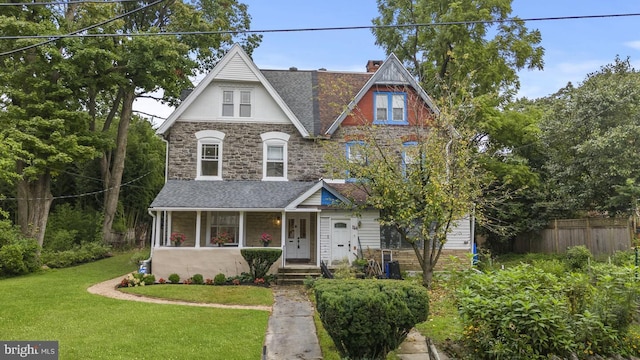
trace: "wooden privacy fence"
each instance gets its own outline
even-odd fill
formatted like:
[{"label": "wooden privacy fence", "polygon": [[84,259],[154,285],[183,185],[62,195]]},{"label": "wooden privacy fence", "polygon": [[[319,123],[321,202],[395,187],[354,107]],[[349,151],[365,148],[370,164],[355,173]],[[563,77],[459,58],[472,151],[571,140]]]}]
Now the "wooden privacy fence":
[{"label": "wooden privacy fence", "polygon": [[583,219],[564,219],[551,221],[546,228],[537,233],[517,238],[514,244],[514,251],[520,253],[565,253],[567,248],[580,245],[586,246],[594,255],[605,254],[612,254],[617,251],[629,250],[632,246],[633,230],[632,220],[625,218],[587,218]]}]

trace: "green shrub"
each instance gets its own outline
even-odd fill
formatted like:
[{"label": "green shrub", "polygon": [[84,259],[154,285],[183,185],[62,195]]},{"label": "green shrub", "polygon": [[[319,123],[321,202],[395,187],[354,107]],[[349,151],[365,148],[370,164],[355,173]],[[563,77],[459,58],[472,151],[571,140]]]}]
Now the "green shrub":
[{"label": "green shrub", "polygon": [[582,245],[581,245],[568,248],[565,258],[567,265],[570,270],[582,270],[586,268],[590,261],[593,257],[589,249]]},{"label": "green shrub", "polygon": [[544,359],[548,353],[562,356],[571,354],[573,334],[568,323],[570,308],[561,283],[557,277],[529,265],[524,264],[511,269],[487,274],[475,274],[468,277],[464,287],[457,292],[458,304],[464,326],[463,343],[479,359]]},{"label": "green shrub", "polygon": [[282,253],[282,249],[272,248],[245,248],[241,250],[241,254],[248,264],[250,269],[250,273],[253,279],[265,278],[270,268],[280,257]]},{"label": "green shrub", "polygon": [[29,240],[21,239],[9,244],[5,245],[0,248],[0,274],[5,275],[20,275],[35,271],[39,268],[39,262],[37,254],[38,246],[35,240]]},{"label": "green shrub", "polygon": [[411,328],[416,324],[426,320],[428,313],[428,297],[427,290],[421,286],[402,281],[384,280],[335,280],[319,279],[314,283],[314,288],[318,312],[324,326],[341,354],[352,359],[384,359],[389,351],[397,348],[406,337]]},{"label": "green shrub", "polygon": [[153,285],[155,282],[155,276],[151,274],[136,273],[132,273],[127,275],[124,279],[122,279],[119,286],[122,287],[133,287],[149,285]]},{"label": "green shrub", "polygon": [[202,274],[194,274],[191,278],[193,284],[200,285],[204,284],[204,279]]},{"label": "green shrub", "polygon": [[220,273],[214,277],[213,285],[224,285],[226,282],[226,277],[224,274]]},{"label": "green shrub", "polygon": [[87,209],[69,204],[60,204],[52,209],[48,222],[43,245],[45,249],[52,251],[59,251],[70,250],[84,243],[93,242],[101,242],[102,238],[101,234],[102,228],[102,215],[98,211]]},{"label": "green shrub", "polygon": [[180,281],[180,276],[178,274],[174,273],[169,275],[168,280],[173,284],[178,284]]},{"label": "green shrub", "polygon": [[93,242],[83,244],[80,246],[76,246],[72,249],[63,251],[54,251],[46,250],[42,252],[41,257],[42,263],[51,268],[62,268],[97,260],[110,256],[111,252],[111,248],[107,245]]}]

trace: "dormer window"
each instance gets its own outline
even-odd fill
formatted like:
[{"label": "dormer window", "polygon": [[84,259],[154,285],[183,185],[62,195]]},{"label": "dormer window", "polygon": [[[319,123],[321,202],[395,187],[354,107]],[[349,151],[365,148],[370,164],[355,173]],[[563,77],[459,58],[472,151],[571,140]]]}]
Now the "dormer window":
[{"label": "dormer window", "polygon": [[198,147],[197,156],[198,158],[196,180],[222,180],[222,165],[223,141],[225,134],[221,132],[213,130],[206,130],[195,133],[198,141]]},{"label": "dormer window", "polygon": [[268,180],[287,181],[287,166],[288,158],[287,151],[289,135],[281,132],[267,132],[269,133],[260,134],[263,142],[263,180]]},{"label": "dormer window", "polygon": [[408,125],[406,107],[406,93],[400,92],[374,92],[374,124],[397,124]]},{"label": "dormer window", "polygon": [[223,90],[222,95],[222,116],[227,117],[234,117],[237,113],[239,117],[252,117],[252,90]]}]

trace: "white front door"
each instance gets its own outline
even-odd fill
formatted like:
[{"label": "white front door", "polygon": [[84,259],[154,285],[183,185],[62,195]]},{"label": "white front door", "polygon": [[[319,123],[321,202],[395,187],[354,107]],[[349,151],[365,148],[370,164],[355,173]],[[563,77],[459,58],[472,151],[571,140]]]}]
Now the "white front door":
[{"label": "white front door", "polygon": [[286,240],[286,259],[310,259],[310,249],[309,226],[309,214],[288,213],[286,219],[287,219],[286,228],[287,239]]},{"label": "white front door", "polygon": [[337,261],[347,261],[347,263],[349,259],[350,241],[350,220],[333,220],[332,223],[332,257],[331,255],[332,262]]}]

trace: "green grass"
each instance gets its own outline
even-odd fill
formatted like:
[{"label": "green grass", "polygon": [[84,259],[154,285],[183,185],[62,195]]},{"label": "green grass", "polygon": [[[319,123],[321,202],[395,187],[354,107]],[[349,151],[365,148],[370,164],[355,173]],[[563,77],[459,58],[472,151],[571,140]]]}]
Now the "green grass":
[{"label": "green grass", "polygon": [[220,309],[143,303],[117,300],[89,294],[86,290],[90,285],[122,275],[133,270],[135,266],[129,262],[131,253],[71,268],[48,271],[15,278],[0,280],[0,340],[59,340],[60,359],[260,359],[269,313],[265,311]]},{"label": "green grass", "polygon": [[152,286],[147,286],[127,288],[121,288],[120,291],[152,297],[158,298],[171,299],[193,302],[245,305],[254,305],[271,306],[273,303],[273,295],[271,289],[253,286],[214,286],[192,285],[175,285],[167,284],[161,285],[157,284]]}]

